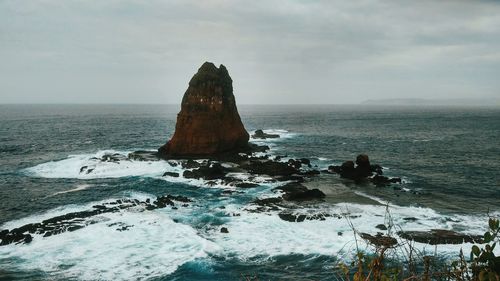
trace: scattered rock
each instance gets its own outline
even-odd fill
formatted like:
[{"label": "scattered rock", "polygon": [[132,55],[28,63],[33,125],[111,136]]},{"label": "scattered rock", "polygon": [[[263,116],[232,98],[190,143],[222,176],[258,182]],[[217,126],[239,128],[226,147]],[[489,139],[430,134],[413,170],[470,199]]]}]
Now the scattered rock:
[{"label": "scattered rock", "polygon": [[393,183],[400,183],[402,182],[401,178],[391,178],[377,174],[371,178],[370,179],[372,183],[378,186],[384,186],[389,185]]},{"label": "scattered rock", "polygon": [[306,219],[306,215],[302,214],[298,215],[296,215],[289,213],[282,213],[278,214],[281,219],[286,221],[293,222],[302,222]]},{"label": "scattered rock", "polygon": [[252,136],[252,138],[257,139],[261,139],[276,138],[280,138],[280,135],[276,134],[268,134],[259,129],[260,130],[256,130]]},{"label": "scattered rock", "polygon": [[224,227],[222,227],[220,231],[222,233],[229,233],[228,228]]},{"label": "scattered rock", "polygon": [[225,168],[219,163],[214,163],[210,165],[210,163],[209,162],[206,166],[202,166],[197,169],[195,169],[191,171],[184,171],[183,176],[186,178],[194,178],[199,179],[210,180],[223,179],[225,176],[227,172]]},{"label": "scattered rock", "polygon": [[283,199],[289,201],[299,201],[316,200],[320,200],[326,197],[324,193],[318,189],[309,189],[299,183],[288,183],[288,184],[275,188],[284,192]]},{"label": "scattered rock", "polygon": [[128,160],[127,159],[124,155],[117,153],[113,153],[115,154],[105,154],[101,157],[100,161],[105,162],[110,162],[117,163],[124,160]]},{"label": "scattered rock", "polygon": [[241,182],[234,185],[237,187],[242,188],[251,188],[258,187],[259,185],[255,183]]},{"label": "scattered rock", "polygon": [[[361,154],[357,156],[355,164],[353,161],[348,161],[344,162],[341,166],[329,166],[327,172],[340,174],[341,177],[353,180],[357,182],[367,181],[371,181],[374,185],[381,186],[388,185],[394,183],[400,183],[402,182],[400,178],[391,178],[382,176],[383,170],[381,166],[376,164],[370,164],[369,157],[365,154]],[[376,174],[373,176],[374,172]]]},{"label": "scattered rock", "polygon": [[189,169],[198,168],[202,166],[209,164],[206,162],[199,163],[198,161],[195,161],[191,159],[187,160],[189,161],[184,162],[181,164],[184,169]]},{"label": "scattered rock", "polygon": [[127,157],[129,160],[142,161],[155,161],[159,160],[158,153],[159,152],[153,151],[134,151],[136,152],[129,153]]},{"label": "scattered rock", "polygon": [[287,163],[277,162],[269,160],[267,161],[251,161],[248,163],[242,165],[241,168],[242,168],[253,174],[265,175],[274,176],[290,176],[294,174],[298,174],[299,170],[298,169],[288,165]]},{"label": "scattered rock", "polygon": [[477,243],[483,243],[483,237],[480,235],[473,235],[463,234],[453,231],[449,230],[437,229],[432,229],[428,231],[402,231],[398,232],[399,236],[404,239],[413,241],[432,245],[447,244]]},{"label": "scattered rock", "polygon": [[179,173],[173,172],[165,172],[163,175],[164,177],[167,176],[175,177],[179,177]]},{"label": "scattered rock", "polygon": [[371,244],[378,247],[383,247],[387,248],[392,247],[398,244],[397,240],[395,238],[388,236],[382,235],[381,233],[377,233],[376,237],[366,233],[361,233],[360,236]]},{"label": "scattered rock", "polygon": [[320,175],[320,171],[314,170],[310,170],[308,171],[302,172],[299,174],[309,177]]},{"label": "scattered rock", "polygon": [[375,227],[378,229],[383,230],[387,230],[387,227],[383,224],[379,224]]}]

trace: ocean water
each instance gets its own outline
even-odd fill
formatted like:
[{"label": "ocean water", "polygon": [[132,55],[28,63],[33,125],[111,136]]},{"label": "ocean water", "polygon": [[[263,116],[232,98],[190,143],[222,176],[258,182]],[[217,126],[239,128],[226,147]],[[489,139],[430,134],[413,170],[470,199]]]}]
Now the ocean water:
[{"label": "ocean water", "polygon": [[[272,188],[277,186],[257,177],[258,188],[243,189],[180,178],[162,177],[165,171],[183,172],[165,161],[102,163],[91,160],[106,153],[119,153],[124,155],[135,150],[155,150],[167,141],[173,131],[179,107],[170,105],[0,105],[0,229],[8,229],[74,211],[85,210],[98,203],[123,198],[145,199],[167,194],[184,195],[195,201],[187,207],[178,209],[130,210],[100,215],[98,222],[79,230],[49,237],[35,237],[31,243],[0,246],[0,280],[243,280],[254,277],[260,280],[331,280],[338,276],[336,262],[350,257],[355,246],[354,234],[346,218],[332,217],[320,221],[288,222],[280,219],[276,212],[252,213],[252,199],[276,196]],[[247,130],[264,129],[281,135],[280,139],[260,141],[271,147],[270,154],[309,158],[319,169],[348,160],[354,160],[357,154],[367,153],[372,162],[383,165],[385,175],[403,178],[403,184],[386,187],[358,185],[334,175],[323,174],[306,183],[308,187],[321,189],[327,196],[325,202],[300,205],[297,213],[316,213],[347,214],[355,228],[362,232],[377,233],[376,225],[387,221],[387,208],[396,226],[406,230],[425,230],[441,228],[479,234],[486,230],[488,214],[500,215],[500,108],[338,106],[242,106],[238,109]],[[436,253],[452,259],[461,248],[470,249],[470,244],[431,246],[415,244],[422,253]],[[91,164],[95,171],[89,174],[80,174],[80,167]],[[131,226],[127,231],[116,231],[113,222]],[[220,233],[220,227],[227,227],[230,233]],[[369,248],[360,242],[358,247]]]}]

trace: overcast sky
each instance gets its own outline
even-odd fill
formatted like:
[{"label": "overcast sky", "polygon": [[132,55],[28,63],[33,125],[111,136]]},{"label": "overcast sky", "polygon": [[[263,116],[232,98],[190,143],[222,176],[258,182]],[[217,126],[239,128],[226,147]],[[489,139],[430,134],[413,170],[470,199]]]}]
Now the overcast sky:
[{"label": "overcast sky", "polygon": [[204,60],[226,65],[233,80],[237,103],[272,103],[276,104],[305,103],[356,103],[371,99],[413,98],[458,99],[500,98],[500,1],[295,1],[273,0],[253,1],[213,0],[152,1],[132,0],[125,1],[17,0],[0,0],[0,103],[179,103],[190,79]]}]

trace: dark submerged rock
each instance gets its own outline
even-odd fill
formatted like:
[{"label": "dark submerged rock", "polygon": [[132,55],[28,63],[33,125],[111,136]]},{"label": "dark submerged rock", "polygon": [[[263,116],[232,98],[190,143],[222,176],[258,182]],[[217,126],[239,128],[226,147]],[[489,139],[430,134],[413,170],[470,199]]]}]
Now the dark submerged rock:
[{"label": "dark submerged rock", "polygon": [[375,175],[370,179],[372,183],[378,186],[382,186],[389,185],[393,183],[400,183],[402,182],[401,178],[390,178],[385,176],[379,175]]},{"label": "dark submerged rock", "polygon": [[219,163],[211,163],[213,164],[208,163],[206,166],[202,166],[198,168],[191,171],[186,171],[182,174],[186,178],[192,178],[208,180],[224,179],[225,175],[227,174],[227,170]]},{"label": "dark submerged rock", "polygon": [[156,151],[134,151],[136,152],[129,153],[127,157],[129,160],[142,161],[154,161],[159,160],[158,152]]},{"label": "dark submerged rock", "polygon": [[241,188],[251,188],[259,186],[258,184],[245,182],[239,182],[241,183],[236,183],[235,186]]},{"label": "dark submerged rock", "polygon": [[369,181],[378,186],[382,186],[387,185],[394,183],[400,183],[403,181],[399,178],[391,178],[381,175],[383,174],[383,170],[381,166],[376,164],[371,164],[369,158],[366,154],[361,154],[357,156],[357,157],[355,162],[351,161],[346,161],[340,166],[329,166],[327,172],[331,172],[339,174],[343,178],[354,180],[356,182]]},{"label": "dark submerged rock", "polygon": [[280,135],[276,134],[268,134],[264,132],[262,131],[264,130],[258,129],[260,130],[256,130],[252,136],[252,138],[257,139],[261,139],[276,138],[280,138]]},{"label": "dark submerged rock", "polygon": [[307,216],[303,214],[295,215],[296,214],[286,213],[281,213],[277,215],[283,220],[291,222],[301,222],[305,221]]},{"label": "dark submerged rock", "polygon": [[294,174],[298,174],[299,170],[296,168],[291,166],[286,163],[278,162],[270,160],[266,161],[251,161],[248,163],[241,165],[241,169],[242,168],[253,174],[267,175],[272,176],[290,176]]},{"label": "dark submerged rock", "polygon": [[283,199],[289,201],[301,201],[316,200],[320,200],[326,197],[324,193],[318,189],[309,189],[299,183],[288,183],[288,184],[275,188],[284,192]]},{"label": "dark submerged rock", "polygon": [[173,172],[166,172],[162,175],[165,177],[165,176],[178,177],[180,176],[179,173]]}]

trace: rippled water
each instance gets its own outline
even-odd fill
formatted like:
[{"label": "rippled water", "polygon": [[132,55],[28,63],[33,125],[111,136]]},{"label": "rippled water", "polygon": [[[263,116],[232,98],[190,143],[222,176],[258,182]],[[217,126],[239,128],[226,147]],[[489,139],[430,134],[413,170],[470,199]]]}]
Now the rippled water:
[{"label": "rippled water", "polygon": [[[69,212],[87,209],[97,203],[125,197],[144,199],[166,194],[185,195],[195,200],[189,207],[173,210],[168,208],[145,212],[127,211],[102,215],[99,222],[80,230],[49,237],[36,237],[31,244],[0,246],[0,279],[85,279],[125,280],[136,279],[175,280],[239,280],[256,275],[260,280],[301,279],[330,280],[335,273],[334,263],[340,257],[347,257],[354,246],[352,232],[345,219],[329,218],[325,221],[287,222],[280,219],[276,213],[254,213],[247,210],[253,198],[273,195],[273,185],[263,183],[258,187],[227,195],[224,190],[232,188],[225,186],[209,186],[205,182],[162,177],[165,171],[182,171],[163,162],[93,163],[91,159],[107,152],[126,154],[139,149],[154,150],[165,142],[173,131],[178,107],[161,105],[70,105],[0,105],[0,229],[11,228]],[[359,230],[376,233],[375,224],[384,223],[385,205],[388,201],[396,224],[407,230],[439,228],[484,232],[487,212],[500,212],[500,109],[491,108],[414,108],[343,106],[239,106],[242,119],[248,131],[263,128],[282,134],[282,139],[266,141],[274,154],[309,158],[320,168],[354,159],[358,153],[367,153],[373,162],[384,166],[386,175],[403,177],[404,183],[395,187],[357,186],[334,175],[323,175],[306,184],[311,187],[319,188],[327,194],[326,203],[303,206],[302,212],[325,211],[338,214],[348,212],[357,217],[351,220]],[[132,225],[128,231],[121,232],[109,226],[116,222]],[[461,246],[440,246],[440,251],[453,255]],[[81,166],[95,165],[93,174],[79,174]],[[219,233],[221,225],[230,229],[228,234]],[[423,250],[434,252],[435,248],[420,245]]]}]

